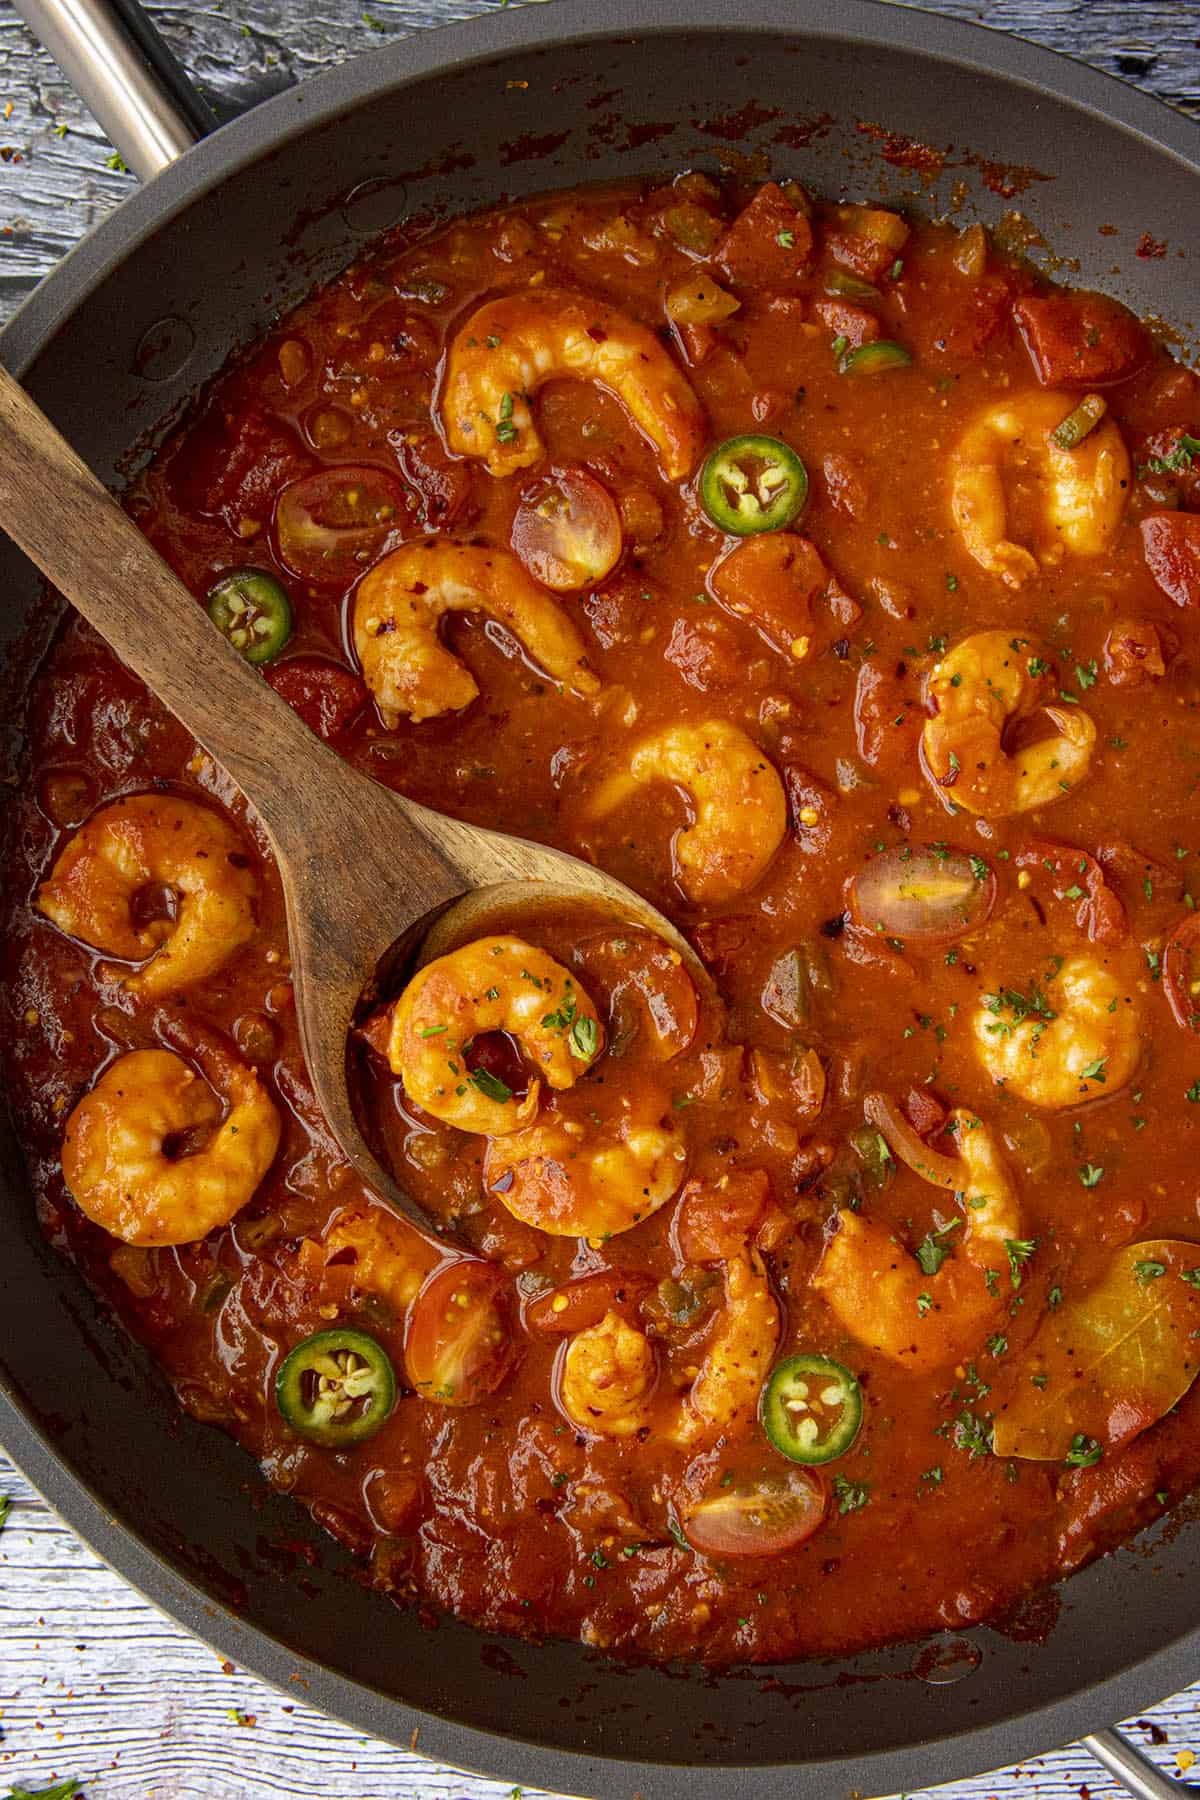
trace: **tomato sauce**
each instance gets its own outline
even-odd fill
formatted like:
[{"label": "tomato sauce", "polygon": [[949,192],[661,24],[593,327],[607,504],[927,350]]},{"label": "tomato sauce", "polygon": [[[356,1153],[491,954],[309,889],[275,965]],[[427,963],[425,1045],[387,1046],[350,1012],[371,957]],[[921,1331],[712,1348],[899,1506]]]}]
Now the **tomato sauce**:
[{"label": "tomato sauce", "polygon": [[[370,1130],[402,1182],[474,1259],[454,1269],[360,1187],[318,1115],[298,1046],[281,891],[263,837],[231,783],[81,621],[66,621],[30,687],[28,780],[12,802],[3,1063],[45,1230],[152,1350],[189,1411],[236,1435],[266,1475],[369,1561],[371,1579],[401,1603],[432,1603],[502,1633],[570,1636],[618,1653],[726,1661],[834,1653],[1007,1615],[1028,1594],[1129,1535],[1200,1480],[1200,1399],[1192,1388],[1160,1417],[1142,1394],[1052,1458],[996,1454],[992,1435],[1028,1398],[1031,1345],[1055,1315],[1094,1293],[1125,1246],[1170,1239],[1179,1254],[1137,1282],[1189,1281],[1186,1245],[1199,1241],[1200,1067],[1191,926],[1198,867],[1200,402],[1196,380],[1111,301],[1054,289],[973,232],[685,175],[674,183],[570,192],[395,237],[305,304],[224,373],[129,491],[131,513],[200,602],[227,571],[253,564],[287,588],[295,629],[263,677],[362,773],[442,810],[595,859],[667,910],[698,950],[706,981],[653,939],[560,910],[502,922],[571,973],[603,1025],[603,1052],[552,1108],[591,1146],[615,1140],[631,1103],[681,1151],[669,1199],[611,1234],[551,1235],[508,1209],[488,1141],[414,1108],[370,1027],[360,1049]],[[704,512],[695,471],[676,481],[613,393],[589,381],[550,380],[531,403],[545,454],[504,476],[446,448],[438,387],[447,346],[485,299],[575,293],[646,326],[698,398],[706,450],[743,433],[777,438],[807,465],[808,505],[785,532],[730,538]],[[105,1069],[130,1050],[218,1041],[256,1072],[283,1121],[279,1154],[231,1224],[172,1247],[118,1243],[74,1205],[60,1170],[65,1122]],[[258,880],[257,931],[215,974],[153,1005],[128,992],[128,966],[53,928],[33,900],[70,837],[113,797],[146,791],[191,797],[233,821]],[[355,584],[402,544],[431,536],[514,551],[582,639],[596,692],[570,692],[493,616],[452,610],[441,638],[479,690],[469,705],[385,727],[353,652]],[[594,797],[656,732],[733,725],[779,777],[787,820],[761,874],[705,893],[687,879],[683,842],[695,805],[671,776],[597,810]],[[710,1430],[687,1412],[729,1313],[732,1266],[758,1283],[760,1379],[785,1355],[831,1356],[861,1384],[863,1427],[839,1459],[813,1471],[780,1455],[743,1399]],[[969,548],[982,505],[964,444],[983,417],[1043,394],[1102,396],[1102,422],[1073,452],[1101,483],[1097,429],[1123,444],[1104,542],[1078,550],[1052,508],[1046,440],[999,426],[991,433],[1006,534],[1032,565],[1017,584]],[[277,1409],[273,1381],[290,1349],[333,1323],[368,1331],[394,1362],[400,1397],[376,1436],[342,1453],[300,1438]],[[649,1361],[650,1384],[628,1433],[583,1425],[562,1402],[567,1345],[611,1319]],[[912,1162],[963,1157],[959,1117],[996,1147],[1018,1223],[978,1256],[992,1194],[934,1184]],[[1053,733],[1087,748],[1025,811],[1007,806]],[[948,726],[967,690],[1023,689],[1002,729]],[[838,1303],[829,1272],[865,1224],[883,1248]],[[492,1036],[473,1055],[506,1092],[529,1081],[511,1041]],[[1104,996],[1084,1030],[1062,984],[1083,957]],[[896,1347],[880,1325],[896,1281],[921,1287]],[[750,824],[733,794],[715,827],[736,845]],[[979,1317],[946,1361],[925,1347],[963,1322]],[[982,632],[1001,639],[986,667],[959,648]],[[908,353],[856,365],[853,352],[892,345]]]}]

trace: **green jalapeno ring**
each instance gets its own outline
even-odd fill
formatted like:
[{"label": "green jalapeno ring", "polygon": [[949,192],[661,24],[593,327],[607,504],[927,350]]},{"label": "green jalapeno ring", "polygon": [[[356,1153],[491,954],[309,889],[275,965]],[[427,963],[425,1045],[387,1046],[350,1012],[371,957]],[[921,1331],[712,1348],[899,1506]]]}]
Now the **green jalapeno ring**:
[{"label": "green jalapeno ring", "polygon": [[911,353],[903,346],[891,340],[877,340],[846,351],[839,364],[839,373],[851,376],[872,375],[895,369],[910,367],[914,361]]},{"label": "green jalapeno ring", "polygon": [[700,500],[709,519],[722,530],[734,536],[746,536],[785,528],[801,513],[808,496],[808,473],[800,457],[785,443],[767,435],[745,434],[723,441],[707,457],[700,475]]},{"label": "green jalapeno ring", "polygon": [[229,570],[210,588],[207,598],[207,609],[212,622],[250,664],[259,665],[269,662],[280,653],[292,634],[292,610],[287,592],[280,581],[268,571],[252,567]]},{"label": "green jalapeno ring", "polygon": [[338,1450],[352,1447],[374,1436],[390,1414],[396,1395],[395,1373],[390,1358],[374,1337],[351,1327],[335,1327],[312,1334],[292,1349],[279,1368],[275,1384],[276,1403],[281,1416],[298,1435],[325,1448]]},{"label": "green jalapeno ring", "polygon": [[791,1461],[811,1465],[825,1464],[845,1454],[856,1440],[863,1421],[864,1405],[861,1386],[856,1376],[841,1363],[819,1354],[799,1354],[785,1359],[772,1370],[760,1394],[759,1419],[772,1446]]}]

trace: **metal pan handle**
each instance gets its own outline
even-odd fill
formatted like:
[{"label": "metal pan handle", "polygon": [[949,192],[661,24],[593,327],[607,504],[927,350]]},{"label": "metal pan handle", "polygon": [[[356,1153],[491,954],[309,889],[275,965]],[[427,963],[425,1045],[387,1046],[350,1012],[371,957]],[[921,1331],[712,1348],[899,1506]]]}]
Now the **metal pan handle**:
[{"label": "metal pan handle", "polygon": [[1118,1730],[1105,1728],[1086,1736],[1080,1742],[1096,1760],[1138,1800],[1180,1800],[1182,1796],[1198,1791],[1168,1777]]},{"label": "metal pan handle", "polygon": [[218,125],[218,119],[196,90],[136,0],[13,0],[16,9],[57,64],[117,148],[129,168],[143,181],[150,180]]}]

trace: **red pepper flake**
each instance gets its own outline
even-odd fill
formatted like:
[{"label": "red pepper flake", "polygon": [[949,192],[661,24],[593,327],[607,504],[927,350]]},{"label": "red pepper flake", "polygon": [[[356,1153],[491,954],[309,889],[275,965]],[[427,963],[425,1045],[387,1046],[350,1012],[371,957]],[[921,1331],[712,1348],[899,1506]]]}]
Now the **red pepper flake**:
[{"label": "red pepper flake", "polygon": [[1161,259],[1165,257],[1167,250],[1167,240],[1157,240],[1148,232],[1144,232],[1139,240],[1136,250],[1136,255],[1143,259]]}]

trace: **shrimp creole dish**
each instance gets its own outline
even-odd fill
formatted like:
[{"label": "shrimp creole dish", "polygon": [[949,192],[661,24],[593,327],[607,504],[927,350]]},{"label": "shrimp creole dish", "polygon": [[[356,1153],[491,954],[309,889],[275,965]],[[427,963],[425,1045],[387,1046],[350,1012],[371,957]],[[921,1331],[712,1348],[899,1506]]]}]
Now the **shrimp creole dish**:
[{"label": "shrimp creole dish", "polygon": [[26,767],[6,848],[5,1072],[45,1231],[150,1351],[189,1412],[232,1434],[394,1598],[504,1633],[573,1638],[612,1653],[725,1664],[831,1654],[1016,1614],[1032,1596],[1176,1504],[1200,1481],[1200,811],[1200,393],[1196,376],[1115,300],[1054,284],[983,230],[689,171],[670,181],[573,191],[394,234],[229,367],[128,489],[129,511],[239,653],[354,767],[434,808],[590,858],[655,901],[695,946],[698,965],[652,933],[561,902],[511,917],[421,966],[355,1027],[363,1129],[431,1223],[424,1234],[361,1184],[321,1120],[300,1053],[280,885],[262,831],[228,778],[77,617],[63,622],[31,686]]}]

